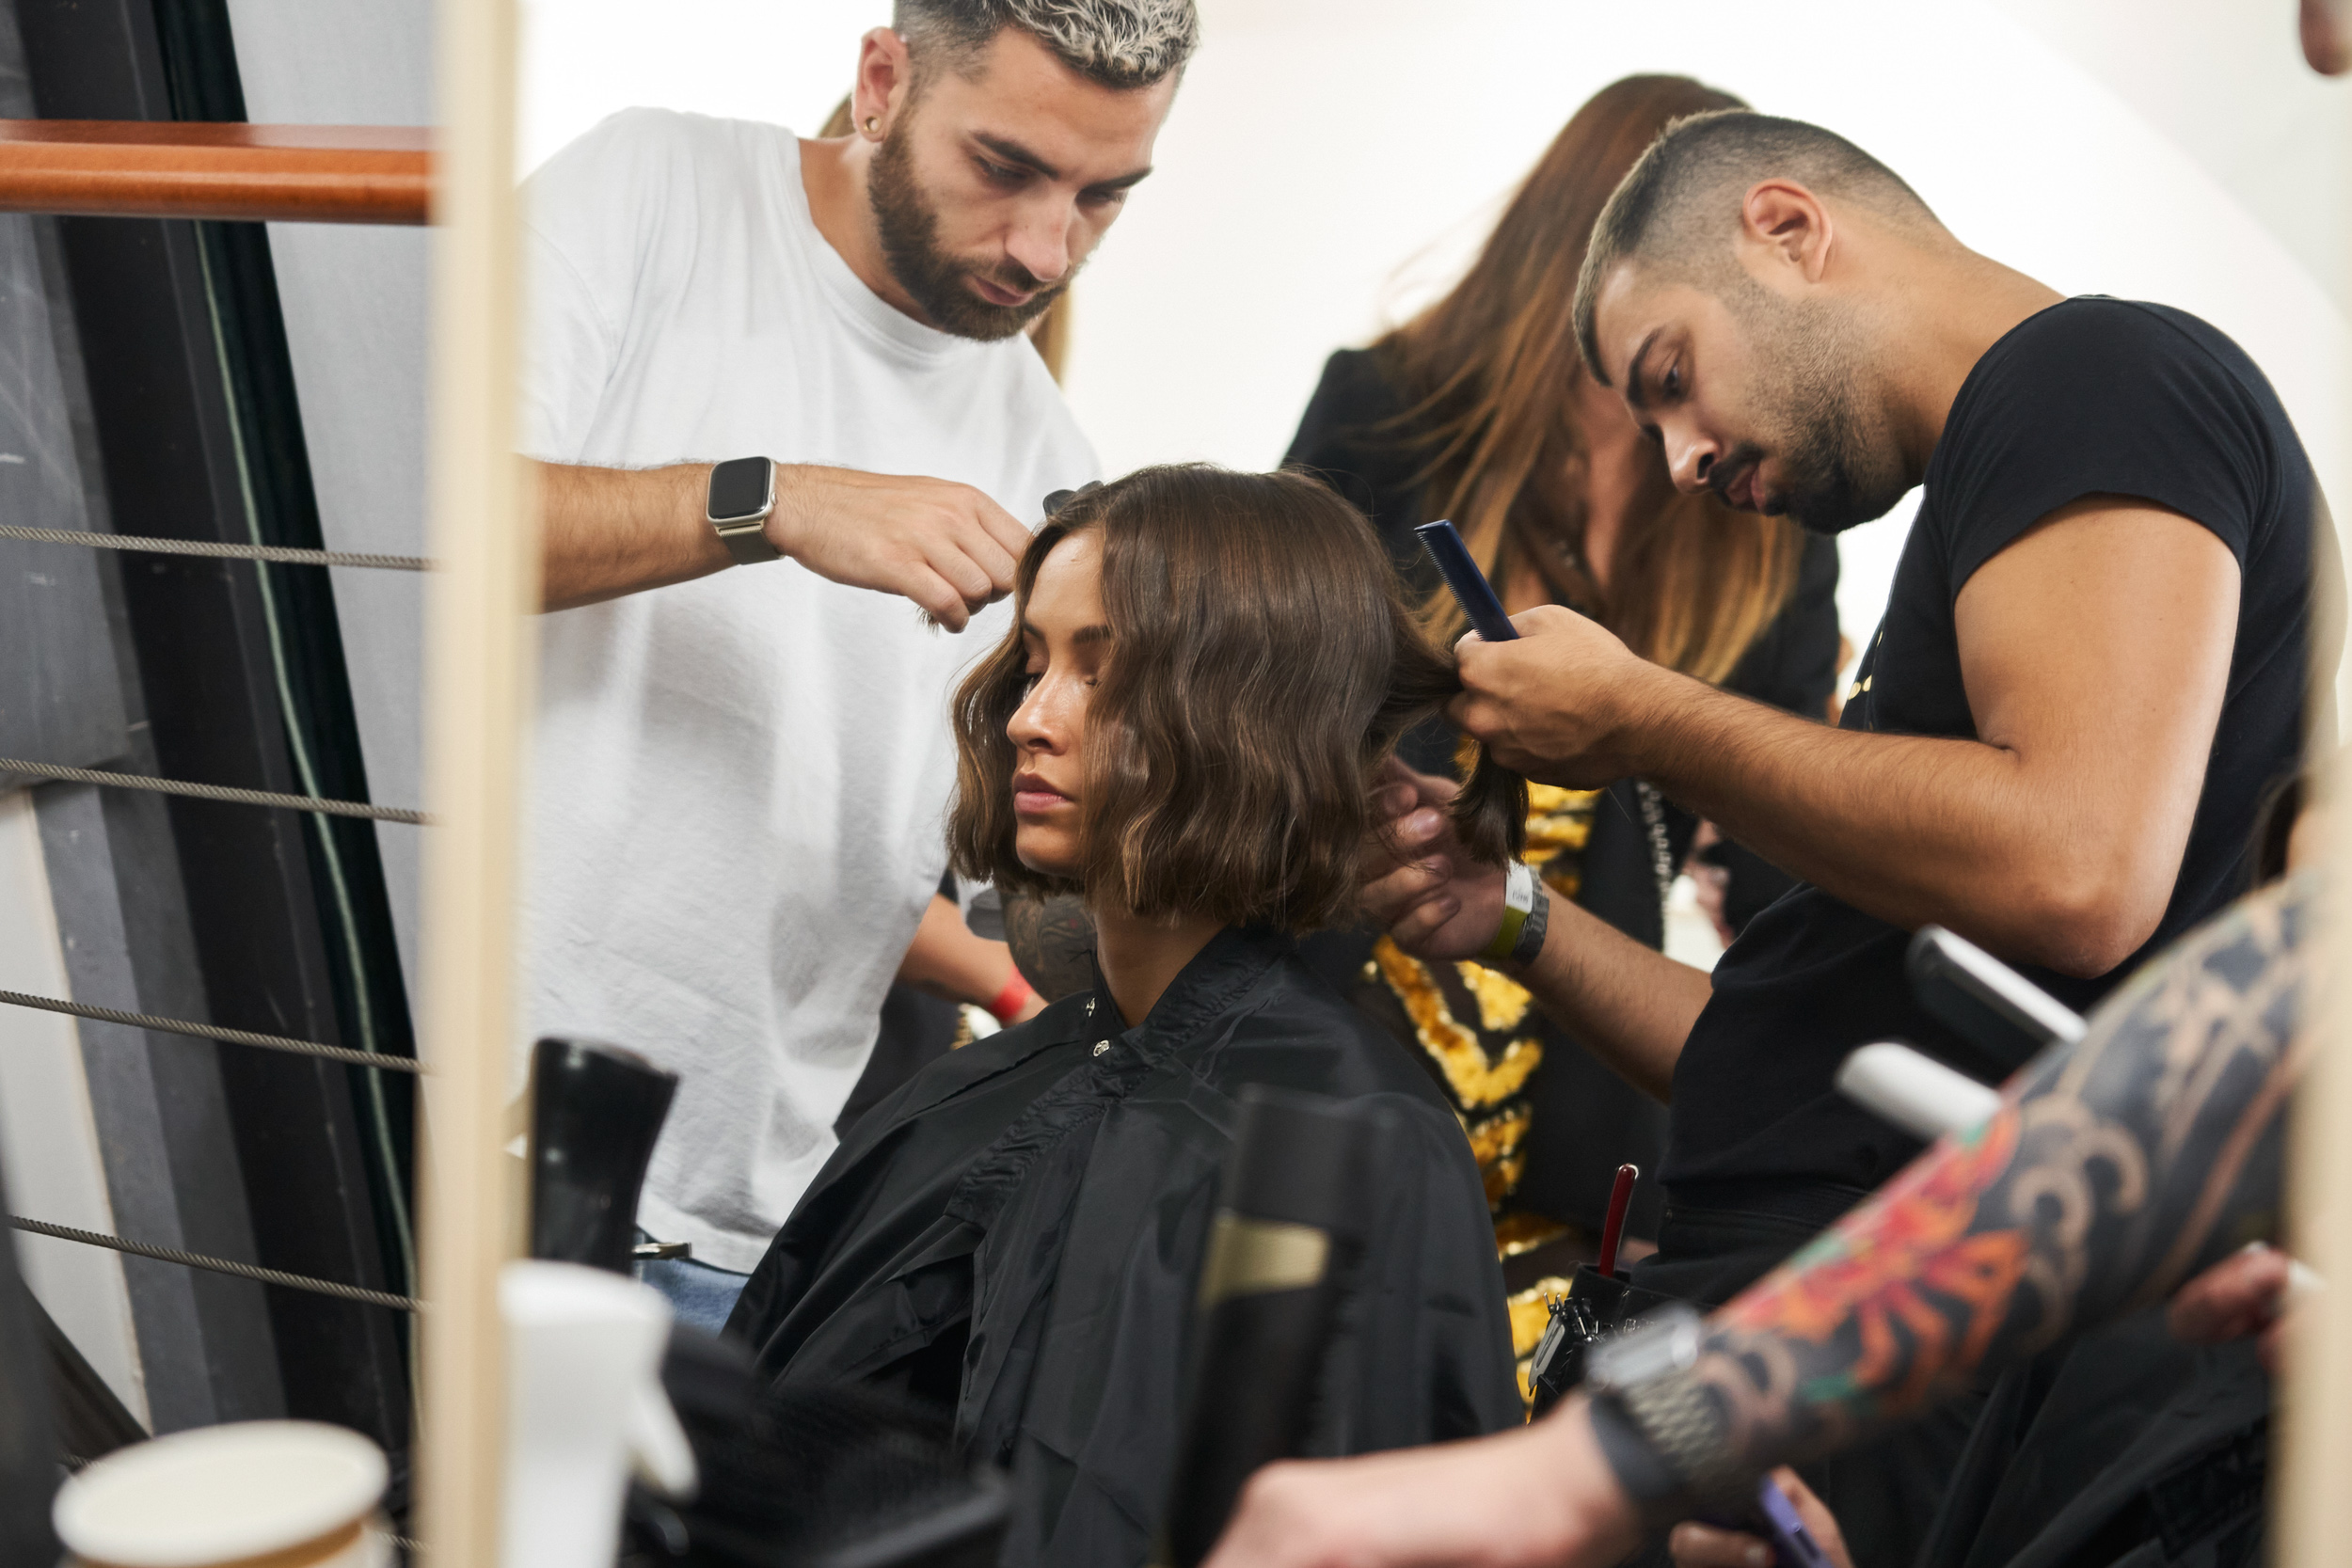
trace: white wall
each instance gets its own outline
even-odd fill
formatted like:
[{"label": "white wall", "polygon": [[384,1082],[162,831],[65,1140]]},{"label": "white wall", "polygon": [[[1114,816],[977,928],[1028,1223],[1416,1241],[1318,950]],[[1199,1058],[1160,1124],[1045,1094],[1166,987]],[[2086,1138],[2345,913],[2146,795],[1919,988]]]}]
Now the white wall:
[{"label": "white wall", "polygon": [[[428,234],[421,229],[278,223],[270,229],[272,253],[326,545],[340,551],[423,554],[424,407]],[[430,0],[228,0],[248,115],[256,122],[424,125],[432,120]],[[421,799],[421,578],[405,572],[338,570],[333,586],[371,796],[378,803],[414,807]],[[376,834],[401,958],[414,997],[421,843],[414,828],[378,824]]]},{"label": "white wall", "polygon": [[[1904,174],[1967,242],[2063,289],[2160,299],[2206,316],[2243,342],[2276,382],[2331,491],[2344,493],[2344,316],[2302,256],[2325,255],[2345,207],[2334,160],[2303,146],[2315,129],[2343,125],[2348,88],[2307,77],[2283,5],[2215,8],[2197,0],[1955,0],[1894,6],[1879,0],[1680,0],[1672,6],[1545,0],[1204,0],[1204,42],[1160,143],[1156,166],[1078,288],[1070,397],[1111,471],[1180,457],[1262,467],[1279,460],[1326,353],[1366,339],[1449,280],[1518,177],[1585,96],[1630,71],[1677,70],[1848,135]],[[669,0],[657,33],[628,0],[530,0],[522,159],[527,168],[612,108],[646,103],[814,126],[847,87],[859,32],[887,16],[884,0]],[[1843,619],[1858,645],[1877,622],[1909,507],[1844,539]],[[2225,42],[2230,70],[2203,69]],[[2193,86],[2194,106],[2164,107]]]},{"label": "white wall", "polygon": [[[12,1212],[104,1234],[116,1232],[75,1021],[68,1016],[0,1006],[0,1147],[8,1200]],[[150,1417],[120,1256],[110,1251],[35,1235],[9,1233],[29,1287],[93,1368],[142,1423]],[[51,998],[72,995],[30,794],[22,790],[0,796],[0,988]]]}]

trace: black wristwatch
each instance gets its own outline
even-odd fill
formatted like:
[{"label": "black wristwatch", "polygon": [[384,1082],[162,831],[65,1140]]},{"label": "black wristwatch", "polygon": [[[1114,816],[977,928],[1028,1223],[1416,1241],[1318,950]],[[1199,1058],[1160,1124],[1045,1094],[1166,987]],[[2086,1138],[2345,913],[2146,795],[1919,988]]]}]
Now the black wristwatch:
[{"label": "black wristwatch", "polygon": [[709,474],[706,516],[738,565],[777,561],[781,554],[766,536],[765,526],[775,504],[775,465],[765,456],[736,459],[717,464]]}]

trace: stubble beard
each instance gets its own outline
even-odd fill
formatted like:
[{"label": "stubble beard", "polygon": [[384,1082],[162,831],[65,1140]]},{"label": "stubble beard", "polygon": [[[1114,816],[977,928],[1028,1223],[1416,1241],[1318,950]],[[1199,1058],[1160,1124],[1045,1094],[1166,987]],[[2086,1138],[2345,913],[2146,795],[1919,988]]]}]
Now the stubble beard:
[{"label": "stubble beard", "polygon": [[946,251],[938,242],[939,216],[914,177],[904,121],[879,146],[868,170],[867,192],[885,261],[892,275],[934,327],[952,336],[994,342],[1021,333],[1064,292],[1069,279],[1013,307],[995,306],[974,294],[965,280],[975,273],[1006,289],[1020,293],[1038,288],[1038,279],[1009,259],[995,267],[976,267]]},{"label": "stubble beard", "polygon": [[1883,420],[1870,418],[1861,392],[1867,361],[1851,325],[1825,310],[1773,301],[1763,309],[1756,334],[1759,357],[1775,368],[1763,400],[1779,412],[1782,435],[1775,442],[1786,482],[1783,511],[1809,531],[1831,536],[1886,515],[1911,487]]}]

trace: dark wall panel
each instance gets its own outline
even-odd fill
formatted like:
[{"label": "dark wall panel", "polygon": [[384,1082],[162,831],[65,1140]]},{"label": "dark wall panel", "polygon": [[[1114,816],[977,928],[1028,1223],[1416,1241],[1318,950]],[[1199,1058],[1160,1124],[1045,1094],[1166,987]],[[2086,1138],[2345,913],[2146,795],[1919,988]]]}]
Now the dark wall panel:
[{"label": "dark wall panel", "polygon": [[[316,545],[319,531],[262,230],[104,218],[57,220],[58,251],[78,332],[102,485],[117,530],[196,539]],[[365,797],[329,583],[316,570],[136,555],[121,563],[119,593],[155,768],[171,776],[288,792]],[[167,806],[169,835],[210,1019],[230,1025],[406,1053],[407,1028],[372,834],[364,823],[326,829],[301,815],[176,800]],[[405,1290],[406,1081],[380,1099],[365,1074],[262,1053],[221,1050],[217,1069],[259,1259],[271,1266],[359,1284]],[[17,0],[29,79],[40,113],[54,119],[238,118],[242,114],[225,11],[217,4],[114,0]],[[266,1307],[289,1413],[353,1425],[398,1449],[406,1436],[405,1320],[376,1308],[272,1290]]]}]

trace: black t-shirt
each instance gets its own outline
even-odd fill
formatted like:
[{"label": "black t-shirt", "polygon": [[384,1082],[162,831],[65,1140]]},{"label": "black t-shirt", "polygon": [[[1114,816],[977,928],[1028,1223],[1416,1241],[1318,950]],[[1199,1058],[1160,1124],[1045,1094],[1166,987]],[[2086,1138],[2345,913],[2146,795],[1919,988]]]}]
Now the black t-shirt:
[{"label": "black t-shirt", "polygon": [[[2089,1007],[2146,958],[2245,889],[2249,838],[2263,792],[2298,766],[2305,700],[2317,485],[2302,445],[2268,381],[2238,345],[2203,321],[2162,306],[2089,296],[2059,303],[2021,323],[1985,353],[1962,388],[1925,475],[1925,496],[1899,564],[1884,618],[1848,696],[1843,727],[1889,734],[1974,737],[1953,620],[1956,599],[1976,570],[2044,515],[2093,493],[2140,498],[2194,518],[2228,545],[2242,570],[2239,612],[2224,705],[2183,863],[2164,920],[2147,945],[2107,975],[2090,981],[2028,969],[2031,979],[2077,1009]],[[1835,1069],[1860,1043],[1903,1038],[1985,1080],[2004,1070],[1930,1021],[1914,1003],[1903,971],[1909,934],[1803,883],[1755,919],[1715,969],[1712,998],[1692,1029],[1676,1071],[1665,1178],[1675,1205],[1810,1217],[1837,1196],[1881,1184],[1921,1146],[1845,1100],[1832,1087]]]},{"label": "black t-shirt", "polygon": [[[1533,1128],[1517,1151],[1524,1163],[1511,1201],[1526,1210],[1597,1230],[1621,1162],[1654,1170],[1665,1145],[1665,1110],[1534,1015],[1486,1028],[1467,1006],[1454,1017],[1476,1030],[1481,1047],[1492,1054],[1531,1035],[1542,1042],[1546,1056],[1525,1085]],[[1418,402],[1390,351],[1350,349],[1332,354],[1283,461],[1313,473],[1365,514],[1418,599],[1444,590],[1413,528],[1436,515],[1422,478],[1430,455],[1407,420]],[[1726,689],[1813,718],[1822,715],[1838,673],[1837,546],[1826,537],[1807,536],[1789,598],[1723,683]],[[1576,902],[1638,942],[1659,948],[1665,940],[1663,911],[1643,805],[1631,781],[1622,781],[1597,805],[1579,857]],[[1315,933],[1303,941],[1302,955],[1327,978],[1426,1054],[1388,980],[1365,975],[1378,930],[1369,927]],[[1731,844],[1719,847],[1732,872],[1727,902],[1743,920],[1788,888],[1787,874]],[[1399,754],[1425,773],[1454,773],[1459,732],[1436,718],[1406,736]],[[1645,1181],[1637,1188],[1629,1234],[1657,1235],[1659,1184]],[[1698,820],[1668,803],[1669,863],[1681,863]]]}]

